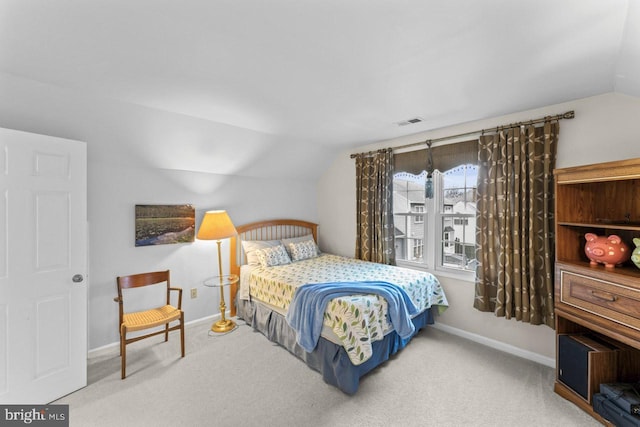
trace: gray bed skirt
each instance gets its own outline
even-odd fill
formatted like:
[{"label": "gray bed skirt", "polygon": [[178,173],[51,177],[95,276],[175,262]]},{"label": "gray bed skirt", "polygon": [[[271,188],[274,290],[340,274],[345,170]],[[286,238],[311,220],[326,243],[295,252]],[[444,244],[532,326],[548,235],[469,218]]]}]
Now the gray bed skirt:
[{"label": "gray bed skirt", "polygon": [[[313,352],[307,352],[297,344],[294,330],[287,323],[282,315],[261,304],[245,300],[237,300],[238,318],[242,319],[255,330],[260,332],[271,341],[279,344],[304,362],[311,368],[321,373],[324,381],[337,387],[347,394],[355,394],[358,390],[360,378],[377,366],[388,360],[390,356],[406,346],[412,337],[402,340],[394,330],[387,334],[383,339],[372,344],[373,353],[371,358],[358,366],[352,364],[344,348],[322,337]],[[431,309],[427,309],[412,319],[415,327],[415,334],[426,325],[434,323]]]}]

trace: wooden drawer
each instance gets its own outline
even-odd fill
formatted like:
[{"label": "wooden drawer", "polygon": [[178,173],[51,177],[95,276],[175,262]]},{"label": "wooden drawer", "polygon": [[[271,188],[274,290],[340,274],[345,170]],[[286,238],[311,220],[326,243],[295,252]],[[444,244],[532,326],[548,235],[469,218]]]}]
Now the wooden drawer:
[{"label": "wooden drawer", "polygon": [[640,293],[638,289],[569,271],[560,270],[560,303],[569,305],[633,329],[640,332]]}]

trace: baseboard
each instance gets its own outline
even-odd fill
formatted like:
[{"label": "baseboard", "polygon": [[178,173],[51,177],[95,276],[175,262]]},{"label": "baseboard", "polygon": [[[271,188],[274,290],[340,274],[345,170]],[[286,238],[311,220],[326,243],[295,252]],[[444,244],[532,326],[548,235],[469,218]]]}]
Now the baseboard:
[{"label": "baseboard", "polygon": [[[443,331],[487,346],[502,351],[555,369],[556,365],[555,359],[551,358],[526,350],[477,334],[437,322],[431,326]],[[88,351],[88,358],[100,356],[118,349],[119,342],[115,342]],[[212,322],[220,318],[220,314],[209,316],[186,322],[185,326],[195,325]]]},{"label": "baseboard", "polygon": [[[110,353],[114,351],[119,351],[119,347],[120,343],[116,341],[116,342],[109,344],[93,349],[88,350],[87,356],[88,358],[97,357]],[[221,317],[219,313],[218,314],[201,318],[187,322],[185,322],[185,327],[188,327],[192,325],[197,325],[201,323],[206,323],[213,322],[217,320]],[[227,313],[227,317],[228,317],[230,313]]]},{"label": "baseboard", "polygon": [[555,369],[556,365],[556,359],[545,356],[508,344],[480,335],[450,326],[436,322],[432,327],[443,331],[487,346],[499,350]]}]

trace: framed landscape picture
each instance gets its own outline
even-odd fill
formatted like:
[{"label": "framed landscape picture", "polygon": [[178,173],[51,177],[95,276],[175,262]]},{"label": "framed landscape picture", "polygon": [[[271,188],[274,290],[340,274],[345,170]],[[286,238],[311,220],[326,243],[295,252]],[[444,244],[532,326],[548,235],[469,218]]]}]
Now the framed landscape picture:
[{"label": "framed landscape picture", "polygon": [[135,246],[144,246],[181,243],[189,243],[194,241],[195,233],[195,208],[189,204],[182,205],[135,205]]}]

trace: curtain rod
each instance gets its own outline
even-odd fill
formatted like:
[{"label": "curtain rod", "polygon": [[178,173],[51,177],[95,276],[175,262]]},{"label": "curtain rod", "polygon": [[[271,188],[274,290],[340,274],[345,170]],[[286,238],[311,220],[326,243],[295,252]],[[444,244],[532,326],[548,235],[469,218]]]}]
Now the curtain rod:
[{"label": "curtain rod", "polygon": [[[573,119],[575,115],[574,109],[565,113],[552,116],[548,116],[523,122],[512,123],[507,125],[498,126],[490,128],[467,132],[448,136],[431,139],[425,140],[427,141],[413,143],[391,148],[395,150],[436,142],[467,136],[478,134],[483,134],[487,132],[493,132],[497,133],[503,130],[550,121],[557,121],[563,119]],[[351,154],[350,157],[354,158],[359,154]],[[361,154],[373,154],[374,150],[369,152]]]}]

